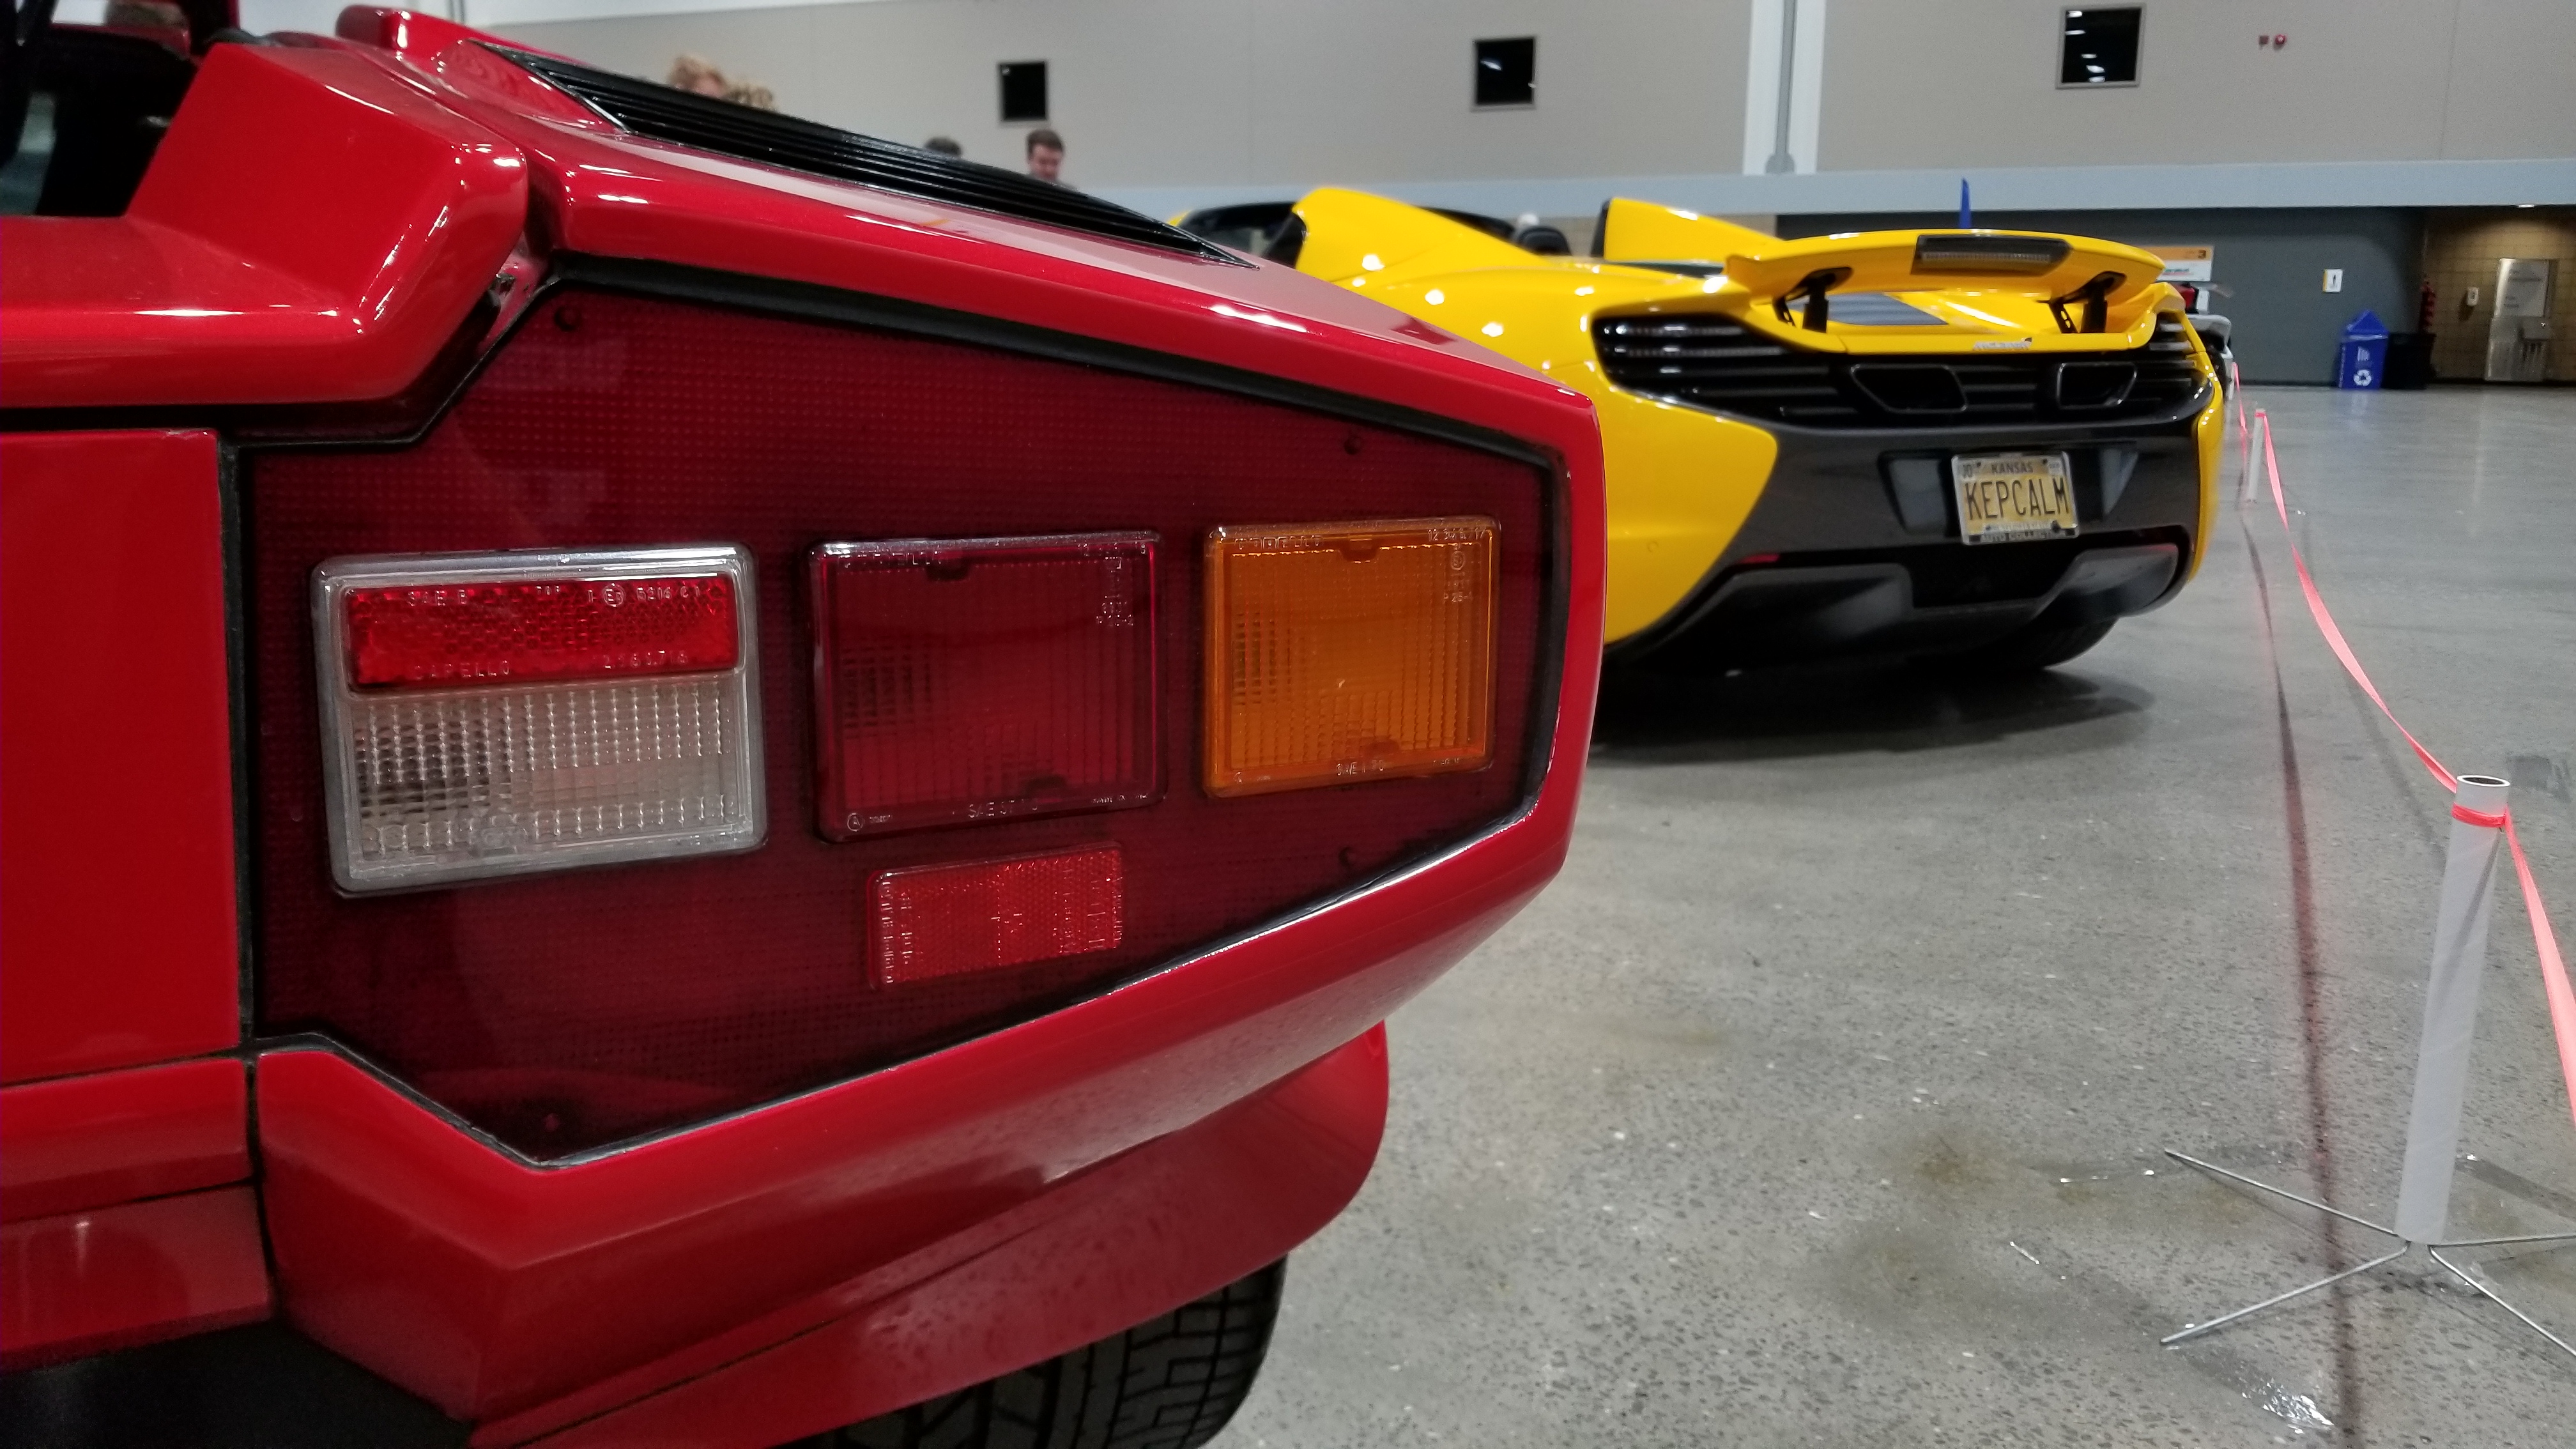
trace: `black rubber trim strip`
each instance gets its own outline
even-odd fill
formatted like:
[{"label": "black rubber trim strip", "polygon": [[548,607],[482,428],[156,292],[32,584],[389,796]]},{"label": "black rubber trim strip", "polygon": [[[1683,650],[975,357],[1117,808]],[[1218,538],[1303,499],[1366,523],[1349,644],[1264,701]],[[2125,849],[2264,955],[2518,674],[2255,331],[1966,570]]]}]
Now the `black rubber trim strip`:
[{"label": "black rubber trim strip", "polygon": [[248,1040],[256,1031],[255,922],[258,882],[254,868],[256,798],[250,762],[254,759],[251,708],[247,565],[249,536],[243,505],[239,451],[218,435],[215,485],[218,492],[221,577],[230,771],[237,984],[237,1040]]},{"label": "black rubber trim strip", "polygon": [[1251,266],[1244,258],[1179,228],[1105,199],[1021,173],[566,61],[561,58],[487,41],[484,48],[528,71],[633,136],[786,170],[1237,267]]}]

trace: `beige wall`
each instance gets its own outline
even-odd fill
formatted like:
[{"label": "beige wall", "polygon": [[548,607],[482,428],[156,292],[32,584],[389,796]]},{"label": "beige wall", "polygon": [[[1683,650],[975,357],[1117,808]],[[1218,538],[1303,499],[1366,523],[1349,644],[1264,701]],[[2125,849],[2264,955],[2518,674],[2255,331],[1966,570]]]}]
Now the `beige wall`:
[{"label": "beige wall", "polygon": [[[2217,162],[2523,158],[2576,156],[2576,2],[2550,0],[2145,0],[2139,86],[2058,90],[2055,43],[2063,0],[1831,0],[1820,158],[1826,170]],[[2257,45],[2258,33],[2290,37],[2278,51]]]},{"label": "beige wall", "polygon": [[[2444,379],[2473,380],[2483,375],[2500,259],[2509,257],[2557,259],[2549,377],[2555,381],[2576,381],[2576,208],[2557,207],[2438,213],[2427,222],[2423,270],[2436,291],[2434,366]],[[2477,306],[2464,305],[2468,287],[2480,292]]]},{"label": "beige wall", "polygon": [[[1107,0],[883,0],[873,3],[657,16],[501,27],[510,36],[617,70],[660,78],[675,54],[689,50],[772,87],[784,111],[902,141],[951,134],[978,160],[1017,165],[1026,128],[997,124],[996,63],[1041,58],[1050,63],[1051,123],[1068,141],[1067,178],[1082,186],[1217,185],[1594,174],[1606,168],[1682,173],[1738,169],[1749,0]],[[1538,106],[1528,111],[1475,111],[1471,105],[1472,41],[1519,34],[1539,37]]]}]

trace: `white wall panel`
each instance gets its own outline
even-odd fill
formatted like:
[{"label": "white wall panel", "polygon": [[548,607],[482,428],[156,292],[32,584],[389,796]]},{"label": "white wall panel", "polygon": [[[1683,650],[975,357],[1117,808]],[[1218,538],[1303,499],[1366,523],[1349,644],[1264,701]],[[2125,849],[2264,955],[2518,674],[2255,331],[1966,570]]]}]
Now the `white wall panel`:
[{"label": "white wall panel", "polygon": [[[1887,205],[1953,204],[1958,175],[2006,172],[2059,186],[2083,167],[2190,202],[2202,184],[2236,195],[2245,176],[2309,204],[2444,204],[2443,163],[2576,158],[2576,0],[2146,0],[2140,86],[2060,91],[2054,61],[2062,0],[1832,0],[1813,50],[1817,138],[1779,199],[1740,171],[1770,139],[1747,128],[1755,0],[843,0],[833,3],[502,25],[503,32],[616,69],[657,77],[685,49],[774,87],[784,110],[902,140],[950,133],[977,159],[1017,165],[1024,129],[997,123],[996,62],[1047,59],[1056,127],[1070,140],[1069,177],[1080,185],[1140,196],[1278,195],[1323,182],[1480,185],[1561,180],[1578,192],[1610,178],[1664,178],[1748,211],[1797,211],[1798,183],[1844,177]],[[1522,33],[1539,37],[1537,107],[1478,113],[1471,106],[1471,42]],[[2538,173],[2469,168],[2456,178],[2480,197],[2518,187],[2555,200],[2569,173],[2555,164]],[[465,0],[477,20],[518,8],[679,4],[680,0]],[[328,0],[243,0],[254,17]],[[2290,38],[2278,52],[2254,40],[2276,31]]]},{"label": "white wall panel", "polygon": [[[1829,25],[1823,153],[1827,169],[2551,157],[2576,155],[2576,4],[2556,0],[2145,0],[2138,86],[2061,89],[2055,83],[2060,0],[1836,0]],[[2289,37],[2278,50],[2257,43],[2270,33]]]},{"label": "white wall panel", "polygon": [[[618,70],[658,77],[683,50],[771,86],[785,111],[905,141],[952,134],[975,159],[1016,165],[1025,128],[999,125],[994,66],[1005,59],[1049,61],[1052,123],[1068,140],[1067,177],[1084,186],[1282,184],[1467,176],[1732,169],[1742,146],[1742,81],[1750,0],[1424,0],[1395,6],[1372,0],[880,0],[876,2],[496,26],[501,33]],[[1472,42],[1521,34],[1538,37],[1538,105],[1528,110],[1472,108]]]},{"label": "white wall panel", "polygon": [[[2446,157],[2576,156],[2576,2],[2556,0],[2459,0],[2450,46],[2440,154]],[[2410,74],[2422,69],[2421,63],[2408,66]]]}]

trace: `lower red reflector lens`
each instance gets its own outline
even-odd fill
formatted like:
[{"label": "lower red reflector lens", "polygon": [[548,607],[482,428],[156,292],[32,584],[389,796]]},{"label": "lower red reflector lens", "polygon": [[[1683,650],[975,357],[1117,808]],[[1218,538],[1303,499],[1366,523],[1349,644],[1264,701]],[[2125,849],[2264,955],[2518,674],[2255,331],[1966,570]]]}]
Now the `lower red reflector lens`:
[{"label": "lower red reflector lens", "polygon": [[878,873],[870,879],[870,948],[873,980],[881,987],[1026,964],[1116,948],[1124,937],[1123,858],[1115,845],[1015,859],[920,867]]},{"label": "lower red reflector lens", "polygon": [[738,630],[733,583],[722,576],[433,583],[351,589],[344,596],[350,682],[358,689],[449,687],[482,683],[523,683],[617,675],[713,672],[731,669],[738,661]]},{"label": "lower red reflector lens", "polygon": [[1112,533],[1053,537],[839,543],[816,547],[809,563],[817,632],[818,829],[836,841],[915,827],[1144,805],[1157,796],[1153,534]]}]

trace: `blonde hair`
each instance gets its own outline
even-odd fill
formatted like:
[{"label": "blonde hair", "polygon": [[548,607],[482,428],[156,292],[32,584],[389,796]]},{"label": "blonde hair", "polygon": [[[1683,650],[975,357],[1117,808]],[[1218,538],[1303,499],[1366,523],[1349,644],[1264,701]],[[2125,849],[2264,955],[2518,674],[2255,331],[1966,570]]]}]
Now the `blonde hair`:
[{"label": "blonde hair", "polygon": [[683,54],[675,58],[665,83],[674,88],[692,91],[701,79],[713,79],[720,85],[727,85],[722,72],[712,62],[694,54]]},{"label": "blonde hair", "polygon": [[754,82],[745,81],[728,85],[724,99],[737,104],[772,111],[777,109],[776,100],[770,87]]}]

